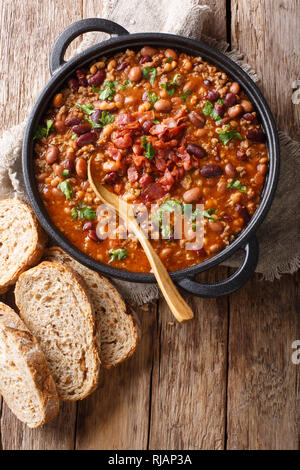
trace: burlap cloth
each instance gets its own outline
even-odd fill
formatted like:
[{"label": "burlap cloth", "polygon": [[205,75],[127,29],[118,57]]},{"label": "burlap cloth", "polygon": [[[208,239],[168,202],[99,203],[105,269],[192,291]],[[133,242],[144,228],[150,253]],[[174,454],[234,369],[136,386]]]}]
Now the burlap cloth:
[{"label": "burlap cloth", "polygon": [[[300,144],[280,131],[281,161],[281,172],[278,189],[271,209],[266,219],[258,231],[258,236],[260,247],[260,254],[257,272],[261,273],[263,278],[269,280],[280,277],[281,273],[294,273],[300,266],[299,220],[300,213],[298,209],[300,186],[299,176]],[[260,81],[250,66],[242,61],[243,55],[236,50],[227,52],[228,44],[224,42],[220,42],[202,35],[203,25],[208,16],[213,14],[208,6],[201,6],[196,0],[143,0],[110,0],[105,2],[101,17],[113,20],[122,25],[132,33],[136,32],[151,31],[169,32],[201,40],[206,43],[226,54],[243,68],[255,82]],[[27,201],[22,173],[21,160],[21,149],[23,133],[26,121],[3,132],[0,141],[0,198],[14,196]],[[158,289],[155,285],[135,284],[113,280],[125,298],[141,304],[158,297]],[[90,33],[85,36],[75,54],[104,39],[103,33]],[[236,268],[241,262],[238,254],[223,264]]]}]

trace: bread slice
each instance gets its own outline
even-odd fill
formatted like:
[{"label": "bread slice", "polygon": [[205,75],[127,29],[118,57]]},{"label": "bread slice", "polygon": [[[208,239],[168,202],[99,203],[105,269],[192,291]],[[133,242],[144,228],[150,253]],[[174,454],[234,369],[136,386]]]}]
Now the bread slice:
[{"label": "bread slice", "polygon": [[50,374],[46,359],[36,340],[16,313],[11,308],[0,302],[0,392],[8,406],[17,417],[19,419],[30,427],[34,428],[42,425],[56,416],[59,409],[59,401],[54,381]]},{"label": "bread slice", "polygon": [[107,279],[95,272],[79,263],[66,253],[60,247],[51,247],[45,253],[45,259],[62,263],[62,264],[71,266],[83,279],[87,287],[95,308],[96,332],[96,342],[99,353],[102,367],[109,368],[119,364],[131,356],[136,351],[140,336],[140,327],[139,322],[135,314],[129,306],[126,306],[122,298],[116,289]]},{"label": "bread slice", "polygon": [[5,199],[0,201],[0,294],[6,292],[8,286],[14,284],[21,273],[29,267],[37,263],[42,255],[46,241],[46,235],[39,225],[36,218],[31,209],[27,204],[16,199]]},{"label": "bread slice", "polygon": [[16,284],[15,291],[16,303],[20,311],[20,315],[28,328],[37,339],[47,359],[50,371],[55,381],[58,394],[61,400],[70,401],[81,400],[91,393],[97,386],[99,367],[99,360],[95,340],[95,333],[94,310],[90,299],[79,276],[69,267],[58,263],[45,261],[27,271],[20,276]]}]

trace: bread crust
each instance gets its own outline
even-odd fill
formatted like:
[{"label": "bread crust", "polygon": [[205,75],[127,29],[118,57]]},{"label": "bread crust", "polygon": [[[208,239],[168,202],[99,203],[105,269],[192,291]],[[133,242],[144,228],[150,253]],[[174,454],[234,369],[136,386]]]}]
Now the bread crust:
[{"label": "bread crust", "polygon": [[[92,270],[84,266],[80,265],[81,268],[94,277],[96,283],[101,282],[106,285],[109,292],[113,291],[113,295],[117,298],[117,302],[121,310],[125,312],[132,324],[134,337],[132,346],[125,356],[122,357],[119,361],[114,364],[105,363],[101,357],[101,349],[98,345],[98,351],[100,358],[102,368],[109,369],[122,363],[133,355],[137,347],[141,337],[141,327],[137,316],[132,306],[125,302],[115,287],[104,277]],[[47,249],[44,255],[44,259],[49,260],[55,260],[61,263],[66,263],[76,270],[76,264],[80,264],[75,260],[61,248],[57,246],[54,246]],[[84,284],[89,291],[89,284],[83,279]],[[97,331],[95,336],[99,336],[99,331]],[[83,277],[78,273],[77,273],[82,278]]]},{"label": "bread crust", "polygon": [[59,394],[59,398],[63,401],[76,401],[84,399],[94,391],[98,387],[100,362],[96,346],[95,329],[94,307],[86,288],[85,284],[79,275],[70,267],[57,262],[44,261],[36,266],[21,274],[16,284],[15,291],[15,296],[16,304],[20,311],[20,316],[26,325],[26,316],[22,304],[22,300],[19,293],[20,287],[24,279],[29,276],[33,276],[36,272],[45,270],[46,271],[55,269],[63,273],[68,273],[74,283],[76,283],[83,296],[86,297],[86,320],[89,324],[92,330],[92,340],[90,353],[93,356],[92,361],[94,365],[94,368],[91,372],[91,380],[90,385],[82,395],[73,397]]},{"label": "bread crust", "polygon": [[[12,274],[9,280],[2,284],[0,283],[0,294],[4,294],[7,290],[9,286],[15,284],[20,274],[30,267],[34,265],[39,261],[42,256],[47,240],[47,236],[46,234],[40,225],[32,209],[25,203],[17,199],[4,199],[0,201],[0,215],[5,207],[5,211],[10,210],[17,210],[23,211],[25,218],[25,216],[30,218],[33,229],[32,231],[33,235],[32,240],[31,249],[28,254],[26,259]],[[17,233],[16,235],[16,242],[17,240]],[[5,266],[2,268],[5,269]]]},{"label": "bread crust", "polygon": [[[33,428],[41,426],[52,419],[58,414],[59,408],[59,401],[55,384],[48,367],[46,359],[36,340],[16,313],[4,303],[0,302],[0,322],[1,326],[12,339],[19,353],[25,361],[42,405],[43,415],[38,423],[26,423],[29,427]],[[8,404],[5,395],[3,395],[4,401]],[[2,395],[1,384],[0,380],[0,392]]]}]

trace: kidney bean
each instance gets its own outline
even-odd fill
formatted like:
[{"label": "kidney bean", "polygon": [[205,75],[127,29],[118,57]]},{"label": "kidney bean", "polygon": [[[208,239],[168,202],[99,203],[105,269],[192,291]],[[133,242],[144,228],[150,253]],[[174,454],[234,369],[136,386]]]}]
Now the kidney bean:
[{"label": "kidney bean", "polygon": [[224,229],[224,227],[222,223],[218,221],[209,221],[208,224],[210,230],[216,233],[222,233]]},{"label": "kidney bean", "polygon": [[247,160],[247,156],[244,150],[240,149],[238,149],[236,153],[236,155],[238,159],[238,160],[242,161],[246,161]]},{"label": "kidney bean", "polygon": [[168,257],[172,252],[172,248],[166,248],[162,249],[160,253],[160,257],[164,259]]},{"label": "kidney bean", "polygon": [[129,65],[128,62],[124,61],[123,62],[117,65],[116,70],[119,71],[125,70],[128,66]]},{"label": "kidney bean", "polygon": [[206,99],[210,101],[213,102],[217,101],[220,97],[220,96],[219,92],[215,90],[212,90],[208,92],[206,97],[208,98]]},{"label": "kidney bean", "polygon": [[95,110],[90,116],[90,118],[95,124],[99,124],[99,119],[100,119],[102,115],[102,111],[99,109]]},{"label": "kidney bean", "polygon": [[264,142],[265,140],[265,135],[262,131],[261,129],[248,129],[248,131],[246,133],[246,138],[249,140],[257,142]]},{"label": "kidney bean", "polygon": [[87,80],[84,72],[83,69],[79,69],[76,71],[76,75],[78,80],[79,86],[87,86]]},{"label": "kidney bean", "polygon": [[97,235],[96,230],[91,229],[91,230],[88,231],[88,236],[91,240],[96,242],[100,241],[100,240]]},{"label": "kidney bean", "polygon": [[236,95],[230,92],[228,93],[227,93],[224,99],[224,104],[226,107],[230,107],[236,104]]},{"label": "kidney bean", "polygon": [[75,134],[80,135],[84,134],[90,131],[91,129],[91,125],[87,123],[83,124],[81,124],[77,125],[72,128]]},{"label": "kidney bean", "polygon": [[140,52],[142,56],[148,56],[152,57],[156,52],[156,49],[153,48],[149,46],[144,46],[141,50]]},{"label": "kidney bean", "polygon": [[172,106],[171,102],[169,100],[161,99],[157,101],[156,102],[154,105],[155,110],[159,112],[168,112],[171,110]]},{"label": "kidney bean", "polygon": [[139,81],[142,77],[142,72],[141,67],[137,66],[132,66],[128,74],[128,78],[132,81]]},{"label": "kidney bean", "polygon": [[236,173],[236,171],[234,167],[231,163],[227,163],[225,166],[225,172],[228,177],[233,178],[235,177]]},{"label": "kidney bean", "polygon": [[200,248],[202,249],[198,249],[194,250],[197,256],[202,257],[206,256],[207,253],[206,252],[204,248]]},{"label": "kidney bean", "polygon": [[230,118],[234,118],[238,116],[243,110],[242,106],[240,104],[236,104],[238,105],[233,106],[228,109],[228,114]]},{"label": "kidney bean", "polygon": [[46,162],[51,165],[57,161],[59,153],[59,149],[54,145],[50,145],[52,146],[49,146],[46,152],[45,157]]},{"label": "kidney bean", "polygon": [[76,162],[75,168],[77,174],[80,178],[85,179],[87,178],[87,163],[85,159],[83,158],[78,158]]},{"label": "kidney bean", "polygon": [[95,86],[95,87],[101,84],[104,80],[106,76],[106,74],[104,70],[102,69],[100,70],[99,70],[92,76],[88,79],[88,84],[91,86]]},{"label": "kidney bean", "polygon": [[117,172],[115,171],[113,171],[105,175],[104,180],[105,183],[110,184],[114,184],[119,178],[119,176]]},{"label": "kidney bean", "polygon": [[153,127],[153,121],[149,120],[147,120],[142,124],[142,128],[145,133],[148,133],[151,127]]},{"label": "kidney bean", "polygon": [[83,231],[92,230],[93,228],[93,222],[89,221],[85,223],[82,228]]},{"label": "kidney bean", "polygon": [[245,113],[251,113],[249,112],[253,111],[253,107],[252,103],[248,100],[241,100],[241,103],[240,103]]},{"label": "kidney bean", "polygon": [[251,217],[247,208],[244,206],[240,204],[237,204],[235,209],[239,216],[243,219],[245,223],[248,223]]},{"label": "kidney bean", "polygon": [[68,87],[72,89],[73,91],[77,91],[79,87],[79,83],[78,79],[74,78],[70,78],[67,83],[68,83]]},{"label": "kidney bean", "polygon": [[207,165],[204,165],[200,170],[200,175],[207,178],[218,177],[221,175],[222,175],[223,171],[221,167],[215,164],[211,164]]},{"label": "kidney bean", "polygon": [[254,114],[248,113],[247,113],[243,115],[242,118],[247,121],[252,122],[255,118]]},{"label": "kidney bean", "polygon": [[238,94],[240,90],[240,86],[237,82],[233,82],[230,87],[230,92],[232,92],[234,94]]},{"label": "kidney bean", "polygon": [[[212,86],[212,82],[208,79],[205,79],[204,81],[204,85],[208,87],[211,87]],[[196,65],[195,63],[194,65]]]},{"label": "kidney bean", "polygon": [[195,201],[199,199],[201,195],[202,191],[201,191],[200,187],[195,187],[191,189],[184,192],[183,197],[183,198],[186,203],[190,203]]},{"label": "kidney bean", "polygon": [[198,158],[204,158],[207,154],[207,153],[204,148],[196,144],[188,144],[186,148],[187,152],[192,155],[196,156]]},{"label": "kidney bean", "polygon": [[139,64],[142,64],[140,65],[147,63],[147,62],[151,62],[152,60],[153,59],[149,56],[144,56],[146,57],[142,57],[139,62]]},{"label": "kidney bean", "polygon": [[75,126],[81,123],[82,122],[82,118],[78,117],[74,117],[72,118],[68,118],[65,120],[65,124],[68,128],[69,127]]},{"label": "kidney bean", "polygon": [[221,104],[215,103],[214,108],[214,109],[219,116],[222,117],[224,115],[225,111],[225,106]]},{"label": "kidney bean", "polygon": [[216,124],[214,124],[218,127],[222,127],[224,125],[228,124],[230,122],[230,118],[228,117],[226,117],[220,120],[216,121]]},{"label": "kidney bean", "polygon": [[205,118],[194,111],[191,111],[188,115],[189,118],[191,122],[195,127],[199,128],[203,128],[205,124]]},{"label": "kidney bean", "polygon": [[70,159],[66,159],[64,163],[64,165],[65,169],[69,170],[69,171],[71,174],[74,170],[74,161]]},{"label": "kidney bean", "polygon": [[98,137],[96,133],[94,132],[89,132],[82,135],[76,140],[76,145],[77,143],[78,147],[82,147],[86,145],[90,144],[96,141]]},{"label": "kidney bean", "polygon": [[177,60],[177,53],[172,49],[166,49],[165,52],[165,57],[172,57],[173,60]]}]

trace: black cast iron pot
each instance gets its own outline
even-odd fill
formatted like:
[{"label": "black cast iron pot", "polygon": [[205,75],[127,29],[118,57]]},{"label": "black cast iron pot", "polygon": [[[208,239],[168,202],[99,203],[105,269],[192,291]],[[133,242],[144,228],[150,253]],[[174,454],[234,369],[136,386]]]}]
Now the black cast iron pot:
[{"label": "black cast iron pot", "polygon": [[[51,53],[50,66],[52,77],[40,95],[30,115],[23,143],[23,169],[26,186],[32,205],[41,223],[50,236],[65,250],[80,262],[94,270],[105,275],[122,279],[127,281],[155,283],[155,275],[131,272],[114,268],[90,258],[70,243],[53,223],[49,217],[38,192],[34,175],[33,152],[33,139],[37,126],[56,92],[61,89],[68,78],[73,75],[76,69],[86,66],[103,55],[111,56],[128,48],[138,49],[146,45],[157,47],[172,48],[193,55],[201,56],[208,61],[218,66],[232,77],[235,81],[239,82],[256,107],[266,135],[269,155],[269,170],[260,204],[245,230],[235,239],[233,243],[210,259],[186,269],[170,273],[173,280],[180,286],[188,292],[198,296],[209,297],[215,297],[231,293],[242,286],[254,272],[258,258],[258,247],[255,232],[264,219],[271,205],[276,187],[279,174],[279,147],[278,136],[274,119],[264,98],[258,88],[244,71],[226,56],[198,41],[171,34],[149,33],[129,34],[127,30],[112,21],[94,18],[79,21],[69,26],[58,38]],[[237,271],[227,279],[218,283],[208,285],[199,283],[195,279],[195,275],[219,264],[234,254],[238,250],[244,250],[244,261]],[[88,31],[99,31],[109,33],[111,38],[88,49],[66,63],[63,59],[67,47],[74,38]]]}]

